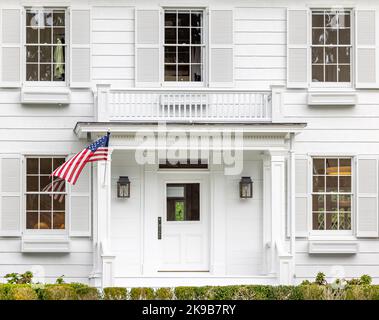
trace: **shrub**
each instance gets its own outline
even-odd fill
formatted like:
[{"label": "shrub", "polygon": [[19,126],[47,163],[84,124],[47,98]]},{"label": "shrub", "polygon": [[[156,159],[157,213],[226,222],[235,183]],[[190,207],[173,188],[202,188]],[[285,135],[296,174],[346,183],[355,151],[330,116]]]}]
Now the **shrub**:
[{"label": "shrub", "polygon": [[11,285],[7,284],[0,284],[0,300],[7,300],[9,299],[9,295],[8,295]]},{"label": "shrub", "polygon": [[154,290],[151,288],[143,287],[141,288],[132,288],[130,291],[130,299],[133,300],[153,300],[155,297]]},{"label": "shrub", "polygon": [[370,285],[372,281],[372,278],[368,275],[362,275],[360,278],[360,284],[363,285]]},{"label": "shrub", "polygon": [[298,288],[300,287],[292,286],[277,286],[272,288],[272,294],[267,298],[274,300],[302,300],[303,298],[303,292]]},{"label": "shrub", "polygon": [[174,294],[176,299],[179,300],[194,300],[197,298],[196,289],[195,287],[188,287],[182,286],[180,287],[176,287],[174,290]]},{"label": "shrub", "polygon": [[170,288],[158,288],[155,292],[155,298],[158,300],[172,300],[174,295],[173,290]]},{"label": "shrub", "polygon": [[310,285],[301,285],[298,287],[299,293],[305,301],[306,300],[324,300],[325,296],[325,286],[321,286],[316,284],[312,284]]},{"label": "shrub", "polygon": [[79,283],[71,283],[70,286],[75,290],[76,296],[78,300],[99,300],[100,298],[100,294],[98,290],[94,287],[91,287],[87,285]]},{"label": "shrub", "polygon": [[46,285],[42,293],[42,299],[45,300],[76,300],[78,299],[75,288],[71,286],[68,284],[53,284],[49,285]]},{"label": "shrub", "polygon": [[27,270],[24,274],[14,273],[6,274],[4,278],[7,279],[7,283],[12,284],[29,284],[32,282],[33,274],[32,272],[28,271]]},{"label": "shrub", "polygon": [[120,287],[108,287],[103,289],[103,299],[106,300],[126,300],[129,298],[128,291],[126,288]]},{"label": "shrub", "polygon": [[319,272],[316,277],[315,282],[316,284],[321,285],[326,285],[327,283],[326,278],[324,273],[320,272]]},{"label": "shrub", "polygon": [[11,300],[38,300],[38,295],[36,291],[29,285],[11,285],[8,292],[8,299]]}]

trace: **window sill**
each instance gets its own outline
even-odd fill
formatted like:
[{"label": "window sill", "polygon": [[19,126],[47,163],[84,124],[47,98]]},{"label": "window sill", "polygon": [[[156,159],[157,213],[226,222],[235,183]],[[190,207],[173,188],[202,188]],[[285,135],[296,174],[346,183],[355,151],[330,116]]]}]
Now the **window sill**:
[{"label": "window sill", "polygon": [[327,92],[319,92],[321,91],[313,92],[309,92],[307,100],[309,106],[355,106],[357,103],[357,94],[351,91],[342,92],[336,91],[331,92],[325,91]]},{"label": "window sill", "polygon": [[64,235],[60,234],[58,235],[34,234],[32,235],[23,235],[21,243],[21,252],[28,253],[65,253],[70,252],[70,242],[69,238],[66,234]]},{"label": "window sill", "polygon": [[21,90],[21,103],[26,104],[54,104],[65,105],[70,103],[70,89],[66,87],[41,87],[37,86],[35,87],[23,86]]},{"label": "window sill", "polygon": [[308,250],[308,254],[357,254],[359,251],[359,245],[357,241],[334,239],[336,240],[317,240],[319,241],[311,240],[309,241]]}]

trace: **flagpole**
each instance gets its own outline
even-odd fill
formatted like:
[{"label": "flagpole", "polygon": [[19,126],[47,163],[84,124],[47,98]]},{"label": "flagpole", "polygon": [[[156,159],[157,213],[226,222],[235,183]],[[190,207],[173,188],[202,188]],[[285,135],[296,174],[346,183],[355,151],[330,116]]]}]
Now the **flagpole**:
[{"label": "flagpole", "polygon": [[[103,187],[105,186],[107,170],[108,166],[108,161],[110,160],[106,160],[105,165],[104,175],[103,180]],[[108,148],[109,146],[109,139],[110,135],[110,131],[109,127],[107,131],[108,141]],[[109,151],[108,154],[107,159],[109,156]]]}]

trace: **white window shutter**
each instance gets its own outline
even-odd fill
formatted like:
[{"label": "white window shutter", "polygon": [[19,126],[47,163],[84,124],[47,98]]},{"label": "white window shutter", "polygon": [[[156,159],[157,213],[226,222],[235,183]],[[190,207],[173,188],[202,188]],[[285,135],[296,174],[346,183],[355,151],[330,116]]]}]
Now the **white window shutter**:
[{"label": "white window shutter", "polygon": [[378,15],[375,10],[357,10],[355,13],[356,35],[356,88],[379,88],[379,52],[378,48],[379,44],[379,30]]},{"label": "white window shutter", "polygon": [[152,9],[146,10],[138,9],[135,12],[135,61],[136,68],[135,73],[135,83],[137,87],[159,87],[161,82],[160,69],[160,28],[161,12],[160,10]]},{"label": "white window shutter", "polygon": [[210,59],[209,64],[209,87],[233,87],[234,83],[234,39],[234,19],[233,10],[212,10],[209,11],[209,23],[210,27],[209,38],[209,55]]},{"label": "white window shutter", "polygon": [[21,85],[21,20],[21,9],[2,9],[1,18],[1,68],[1,87],[20,87]]},{"label": "white window shutter", "polygon": [[310,160],[306,157],[302,158],[296,158],[295,167],[295,228],[297,237],[308,237],[308,228],[309,206],[309,196],[310,192],[309,187],[309,172],[308,168]]},{"label": "white window shutter", "polygon": [[70,187],[70,236],[81,237],[87,237],[91,236],[91,164],[86,164],[77,181],[75,185]]},{"label": "white window shutter", "polygon": [[22,163],[20,155],[3,155],[0,159],[0,175],[1,179],[0,192],[0,236],[21,236],[21,229],[22,191]]},{"label": "white window shutter", "polygon": [[357,237],[378,237],[378,181],[379,177],[378,170],[378,158],[358,158],[357,163]]},{"label": "white window shutter", "polygon": [[82,88],[91,87],[91,14],[90,10],[84,9],[71,9],[70,14],[70,59],[69,63],[70,67],[70,87]]},{"label": "white window shutter", "polygon": [[308,31],[309,11],[305,9],[299,10],[288,9],[287,14],[287,88],[307,88],[309,79],[308,72],[310,68],[309,63],[309,42]]}]

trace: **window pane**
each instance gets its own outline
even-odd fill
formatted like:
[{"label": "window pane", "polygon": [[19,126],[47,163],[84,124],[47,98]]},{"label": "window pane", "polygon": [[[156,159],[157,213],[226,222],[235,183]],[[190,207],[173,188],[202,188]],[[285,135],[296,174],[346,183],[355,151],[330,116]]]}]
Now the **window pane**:
[{"label": "window pane", "polygon": [[63,64],[54,64],[53,67],[53,73],[54,71],[53,77],[53,81],[64,81],[65,79],[65,65]]},{"label": "window pane", "polygon": [[27,158],[27,174],[38,174],[39,170],[39,163],[38,158]]},{"label": "window pane", "polygon": [[50,158],[40,158],[40,173],[43,174],[51,174],[52,172],[52,159]]},{"label": "window pane", "polygon": [[313,215],[313,230],[324,230],[325,228],[325,217],[324,213],[314,212]]},{"label": "window pane", "polygon": [[49,64],[41,64],[40,67],[40,81],[50,81],[52,80],[51,65]]},{"label": "window pane", "polygon": [[313,159],[313,173],[316,174],[325,174],[325,159]]},{"label": "window pane", "polygon": [[313,65],[312,68],[312,82],[323,82],[324,80],[324,66],[322,65]]},{"label": "window pane", "polygon": [[167,12],[165,14],[165,26],[175,26],[177,25],[176,16],[176,11],[175,13]]},{"label": "window pane", "polygon": [[316,27],[323,28],[324,26],[324,17],[323,13],[319,14],[312,14],[312,27]]},{"label": "window pane", "polygon": [[339,174],[342,175],[351,175],[351,159],[340,159],[339,162]]},{"label": "window pane", "polygon": [[190,69],[189,65],[179,65],[178,68],[178,81],[189,81],[190,79],[190,73],[189,69]]},{"label": "window pane", "polygon": [[38,183],[39,177],[37,176],[27,176],[27,192],[38,191],[39,191],[38,187]]},{"label": "window pane", "polygon": [[201,27],[202,25],[202,13],[197,13],[193,12],[191,15],[191,26],[194,27]]},{"label": "window pane", "polygon": [[329,175],[337,175],[338,173],[338,159],[326,159],[326,174]]},{"label": "window pane", "polygon": [[333,212],[329,213],[326,213],[326,229],[329,230],[338,230],[338,212]]},{"label": "window pane", "polygon": [[175,44],[177,43],[176,38],[176,28],[165,28],[165,43],[168,44]]},{"label": "window pane", "polygon": [[190,29],[186,28],[179,28],[178,31],[178,43],[181,44],[189,44],[190,42]]},{"label": "window pane", "polygon": [[191,31],[191,43],[194,44],[201,44],[202,40],[201,42],[201,30],[203,29],[196,28],[192,28]]},{"label": "window pane", "polygon": [[165,81],[176,81],[176,66],[169,65],[165,65]]},{"label": "window pane", "polygon": [[50,211],[51,209],[52,198],[51,195],[47,194],[41,194],[40,197],[40,210],[45,211]]},{"label": "window pane", "polygon": [[44,27],[46,28],[40,28],[40,43],[43,44],[51,44],[52,42],[52,28],[48,27]]},{"label": "window pane", "polygon": [[191,50],[191,63],[201,63],[202,59],[202,48],[200,47],[192,47]]},{"label": "window pane", "polygon": [[190,62],[189,53],[190,47],[178,47],[178,62],[181,63],[188,63]]},{"label": "window pane", "polygon": [[53,185],[54,191],[59,192],[64,192],[66,191],[65,187],[66,183],[65,185],[65,180],[55,177],[53,179]]},{"label": "window pane", "polygon": [[350,66],[339,66],[339,70],[338,68],[339,74],[339,82],[350,82]]},{"label": "window pane", "polygon": [[324,48],[322,47],[313,47],[312,50],[312,63],[315,64],[320,64],[324,63]]},{"label": "window pane", "polygon": [[55,191],[51,189],[53,188],[52,187],[51,183],[52,181],[51,176],[45,175],[44,176],[40,176],[40,189],[38,189],[42,192],[48,192]]},{"label": "window pane", "polygon": [[325,41],[327,45],[333,45],[337,44],[337,29],[326,29],[325,32]]},{"label": "window pane", "polygon": [[323,176],[314,176],[313,179],[313,192],[325,192],[325,177]]},{"label": "window pane", "polygon": [[26,215],[26,228],[29,229],[38,229],[38,213],[36,212],[27,212]]},{"label": "window pane", "polygon": [[29,62],[38,62],[38,46],[27,46],[26,49],[26,61]]},{"label": "window pane", "polygon": [[54,26],[64,26],[65,24],[65,14],[64,12],[54,11],[53,14],[53,22]]},{"label": "window pane", "polygon": [[338,17],[337,12],[333,11],[325,13],[325,27],[327,27],[334,28],[334,29],[338,27]]},{"label": "window pane", "polygon": [[38,194],[28,194],[26,197],[26,210],[34,211],[38,211],[38,198],[39,198]]},{"label": "window pane", "polygon": [[326,176],[326,192],[338,192],[338,177],[336,176]]},{"label": "window pane", "polygon": [[64,211],[65,209],[65,195],[61,194],[55,194],[53,197],[53,210],[56,211]]},{"label": "window pane", "polygon": [[201,65],[197,65],[191,65],[191,81],[199,82],[202,81],[201,70]]},{"label": "window pane", "polygon": [[26,30],[26,43],[38,43],[38,29],[31,27],[27,27]]},{"label": "window pane", "polygon": [[198,221],[200,218],[200,201],[199,188],[200,186],[197,182],[192,184],[171,184],[167,185],[166,191],[167,197],[167,221]]},{"label": "window pane", "polygon": [[341,47],[339,48],[338,49],[338,62],[341,64],[349,64],[350,62],[350,47]]},{"label": "window pane", "polygon": [[339,44],[344,45],[349,45],[351,41],[350,29],[340,29],[339,32]]},{"label": "window pane", "polygon": [[312,203],[313,211],[325,212],[324,203],[324,195],[313,195],[312,198]]},{"label": "window pane", "polygon": [[65,159],[63,158],[53,158],[53,171],[63,164],[65,161]]},{"label": "window pane", "polygon": [[29,11],[27,11],[26,16],[26,26],[37,26],[38,24],[38,13],[33,13]]},{"label": "window pane", "polygon": [[349,28],[351,26],[350,23],[350,14],[348,13],[346,14],[339,14],[339,18],[338,16],[339,21],[339,25],[340,29],[342,26],[342,28],[347,27]]},{"label": "window pane", "polygon": [[176,51],[177,47],[173,47],[169,46],[170,47],[165,47],[165,63],[176,63]]},{"label": "window pane", "polygon": [[325,63],[328,64],[333,64],[337,63],[337,48],[335,47],[326,47],[325,50]]},{"label": "window pane", "polygon": [[27,64],[26,67],[26,80],[29,81],[38,81],[38,65],[36,64]]},{"label": "window pane", "polygon": [[339,179],[339,191],[342,192],[351,192],[351,177],[349,176],[340,176]]},{"label": "window pane", "polygon": [[178,13],[178,26],[190,26],[189,19],[190,21],[190,17],[189,13]]},{"label": "window pane", "polygon": [[351,211],[351,195],[339,195],[339,210],[342,211]]},{"label": "window pane", "polygon": [[64,44],[65,42],[65,29],[63,28],[54,28],[53,35],[53,43],[56,44]]},{"label": "window pane", "polygon": [[312,43],[315,45],[323,45],[324,43],[324,29],[312,29]]},{"label": "window pane", "polygon": [[340,222],[339,229],[342,230],[351,230],[351,213],[349,212],[340,212],[339,217],[339,224]]},{"label": "window pane", "polygon": [[51,50],[52,50],[51,46],[40,46],[40,62],[44,62],[48,63],[51,62]]},{"label": "window pane", "polygon": [[40,217],[39,229],[50,229],[52,228],[51,213],[42,213],[41,212]]},{"label": "window pane", "polygon": [[337,82],[337,66],[335,65],[326,65],[325,68],[325,81],[328,82]]},{"label": "window pane", "polygon": [[333,195],[328,194],[326,196],[325,194],[326,207],[326,211],[337,211],[337,203],[338,195],[332,194]]},{"label": "window pane", "polygon": [[53,15],[52,11],[45,11],[44,14],[44,25],[47,26],[52,26],[53,24]]},{"label": "window pane", "polygon": [[65,229],[65,213],[63,212],[54,212],[53,215],[53,229]]}]

